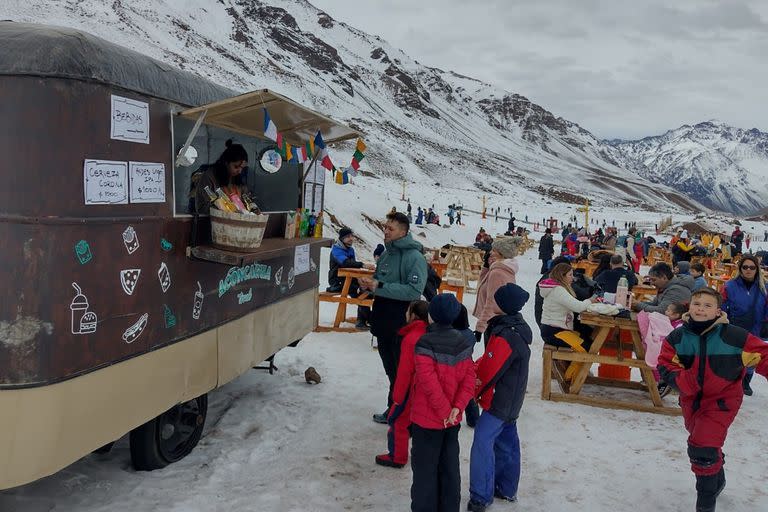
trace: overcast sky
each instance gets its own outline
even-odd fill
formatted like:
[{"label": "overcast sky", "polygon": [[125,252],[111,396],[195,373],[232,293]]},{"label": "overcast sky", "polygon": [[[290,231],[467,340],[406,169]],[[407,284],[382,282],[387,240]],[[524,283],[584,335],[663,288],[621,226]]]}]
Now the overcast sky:
[{"label": "overcast sky", "polygon": [[676,127],[715,118],[739,127],[768,129],[768,0],[529,0],[364,0],[309,0],[332,17],[383,38],[423,64],[464,74],[521,94],[558,115],[575,122],[602,138],[636,138],[657,134]]}]

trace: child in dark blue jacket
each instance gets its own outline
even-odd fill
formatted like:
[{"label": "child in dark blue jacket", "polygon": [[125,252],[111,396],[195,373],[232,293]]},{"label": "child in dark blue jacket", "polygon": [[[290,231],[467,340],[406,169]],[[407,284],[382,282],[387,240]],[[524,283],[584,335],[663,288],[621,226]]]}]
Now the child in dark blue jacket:
[{"label": "child in dark blue jacket", "polygon": [[493,317],[489,323],[486,332],[488,343],[484,354],[476,363],[477,386],[475,395],[483,411],[476,425],[470,460],[470,499],[467,509],[473,512],[483,512],[493,501],[494,497],[509,501],[516,501],[520,472],[520,447],[516,423],[526,393],[532,333],[520,312],[530,295],[518,285],[509,283],[498,289],[493,297],[504,314]]}]

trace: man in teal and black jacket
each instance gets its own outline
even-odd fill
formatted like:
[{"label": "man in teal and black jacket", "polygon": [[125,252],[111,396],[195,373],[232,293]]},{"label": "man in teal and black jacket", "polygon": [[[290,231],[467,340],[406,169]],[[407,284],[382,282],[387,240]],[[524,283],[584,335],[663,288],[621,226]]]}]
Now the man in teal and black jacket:
[{"label": "man in teal and black jacket", "polygon": [[421,298],[427,279],[427,264],[423,254],[422,245],[413,239],[409,232],[409,220],[401,211],[387,214],[387,219],[384,230],[385,251],[379,258],[373,278],[360,280],[361,287],[371,290],[374,295],[374,301],[370,320],[372,334],[376,336],[378,344],[378,351],[390,383],[387,408],[383,414],[374,414],[374,422],[387,423],[387,413],[392,400],[392,389],[396,374],[400,353],[400,347],[397,332],[406,322],[406,313],[410,303]]}]

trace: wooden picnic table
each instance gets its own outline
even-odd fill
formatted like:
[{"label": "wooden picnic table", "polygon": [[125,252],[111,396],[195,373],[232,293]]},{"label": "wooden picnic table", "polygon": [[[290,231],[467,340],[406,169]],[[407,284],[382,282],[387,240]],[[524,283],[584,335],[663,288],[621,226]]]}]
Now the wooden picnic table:
[{"label": "wooden picnic table", "polygon": [[636,284],[632,289],[633,298],[635,302],[642,301],[647,301],[653,297],[657,295],[658,291],[654,286],[642,284]]},{"label": "wooden picnic table", "polygon": [[338,276],[344,278],[344,283],[341,291],[337,293],[329,292],[320,292],[318,296],[318,301],[334,302],[338,303],[337,311],[333,326],[326,326],[318,325],[315,330],[318,332],[357,332],[357,329],[353,327],[342,327],[341,324],[345,322],[356,324],[357,317],[346,317],[346,311],[347,305],[367,306],[372,307],[373,299],[369,292],[363,292],[356,298],[350,297],[349,292],[353,279],[368,278],[373,276],[374,270],[362,268],[339,268],[338,272]]},{"label": "wooden picnic table", "polygon": [[[601,407],[623,409],[674,415],[681,414],[680,407],[665,405],[660,396],[652,370],[645,362],[645,351],[641,340],[635,314],[630,318],[621,318],[584,312],[579,317],[582,323],[593,327],[592,344],[588,352],[582,353],[571,350],[545,345],[543,355],[543,365],[542,398],[548,400],[578,403]],[[650,405],[635,401],[603,398],[583,395],[583,384],[619,388],[639,391],[650,400]],[[640,382],[589,376],[590,369],[594,363],[639,368],[642,378]],[[601,355],[600,352],[604,347],[611,333],[618,333],[616,356]],[[563,361],[569,364],[581,363],[572,379],[567,381],[562,371],[554,362]],[[632,341],[630,346],[623,346],[620,335],[622,331],[629,333]],[[561,392],[552,391],[551,383],[553,376],[561,387]],[[635,356],[627,358],[623,355],[625,350],[632,350]]]}]

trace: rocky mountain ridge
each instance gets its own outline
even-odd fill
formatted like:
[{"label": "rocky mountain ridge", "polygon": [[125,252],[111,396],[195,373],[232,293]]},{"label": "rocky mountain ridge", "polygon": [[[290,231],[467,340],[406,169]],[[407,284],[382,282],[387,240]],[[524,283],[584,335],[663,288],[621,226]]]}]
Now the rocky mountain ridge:
[{"label": "rocky mountain ridge", "polygon": [[749,129],[735,128],[715,119],[692,125],[685,125],[658,136],[647,137],[636,141],[605,141],[619,151],[615,156],[618,163],[629,169],[636,169],[638,173],[653,182],[668,185],[713,209],[744,215],[760,210],[768,201],[768,134],[755,128]]},{"label": "rocky mountain ridge", "polygon": [[[557,116],[528,99],[456,73],[422,65],[377,36],[370,35],[338,21],[305,0],[285,0],[277,4],[255,0],[189,0],[183,4],[169,0],[115,0],[106,6],[102,0],[6,0],[0,8],[2,18],[67,26],[86,31],[241,91],[267,87],[349,124],[364,133],[369,150],[363,167],[374,176],[431,184],[436,182],[478,194],[488,192],[511,195],[521,187],[531,190],[558,189],[607,204],[627,204],[651,210],[662,209],[698,210],[702,206],[667,186],[655,183],[621,166],[621,153],[574,123]],[[352,151],[342,144],[333,155],[342,167]]]}]

